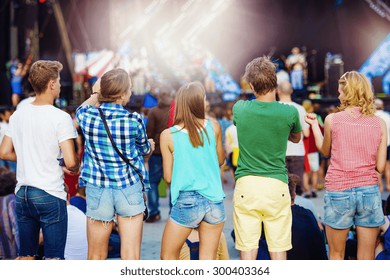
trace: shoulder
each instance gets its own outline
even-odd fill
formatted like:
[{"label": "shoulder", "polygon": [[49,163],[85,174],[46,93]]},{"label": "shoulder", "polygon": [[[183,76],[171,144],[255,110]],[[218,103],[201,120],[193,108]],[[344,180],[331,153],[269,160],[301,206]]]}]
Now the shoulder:
[{"label": "shoulder", "polygon": [[325,118],[324,122],[330,124],[335,116],[335,115],[338,116],[336,115],[340,113],[331,113],[329,114],[325,117]]},{"label": "shoulder", "polygon": [[213,119],[208,119],[208,123],[210,123],[214,130],[216,129],[220,129],[220,127],[221,127],[219,122],[217,120]]},{"label": "shoulder", "polygon": [[143,121],[143,118],[140,113],[136,112],[128,112],[129,119],[130,117],[131,119],[136,121],[139,122]]},{"label": "shoulder", "polygon": [[166,128],[168,129],[164,129],[161,133],[160,136],[160,140],[165,141],[163,140],[168,140],[172,139],[172,133],[170,129],[171,128]]},{"label": "shoulder", "polygon": [[248,103],[248,101],[240,100],[236,102],[233,106],[232,110],[235,111],[236,111],[244,106]]}]

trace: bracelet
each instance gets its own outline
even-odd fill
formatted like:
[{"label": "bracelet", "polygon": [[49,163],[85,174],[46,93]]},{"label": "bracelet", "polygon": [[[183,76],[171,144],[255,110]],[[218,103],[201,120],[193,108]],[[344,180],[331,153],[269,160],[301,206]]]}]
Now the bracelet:
[{"label": "bracelet", "polygon": [[98,94],[98,92],[95,92],[91,93],[91,96],[97,94]]}]

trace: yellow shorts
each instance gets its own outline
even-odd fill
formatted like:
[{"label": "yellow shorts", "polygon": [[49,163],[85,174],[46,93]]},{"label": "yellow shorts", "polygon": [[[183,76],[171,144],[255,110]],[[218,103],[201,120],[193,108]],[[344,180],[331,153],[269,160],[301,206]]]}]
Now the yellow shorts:
[{"label": "yellow shorts", "polygon": [[237,179],[233,200],[234,216],[234,228],[236,239],[236,249],[242,251],[250,251],[258,248],[259,239],[262,231],[262,222],[264,225],[264,231],[268,246],[269,252],[281,252],[286,251],[292,248],[291,239],[292,213],[291,215],[291,199],[287,184],[279,180],[271,178],[256,176],[247,176]]}]

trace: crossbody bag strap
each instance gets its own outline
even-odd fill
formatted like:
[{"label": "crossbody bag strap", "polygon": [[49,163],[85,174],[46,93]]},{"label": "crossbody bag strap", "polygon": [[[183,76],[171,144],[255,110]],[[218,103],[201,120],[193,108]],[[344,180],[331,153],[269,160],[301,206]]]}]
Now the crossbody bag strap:
[{"label": "crossbody bag strap", "polygon": [[114,141],[111,133],[109,129],[107,124],[106,119],[101,108],[98,108],[99,113],[104,125],[106,131],[112,145],[115,150],[120,157],[135,170],[137,174],[140,178],[143,188],[144,188],[143,176],[142,175],[140,171],[131,163],[129,159],[124,156],[119,150],[116,145]]}]

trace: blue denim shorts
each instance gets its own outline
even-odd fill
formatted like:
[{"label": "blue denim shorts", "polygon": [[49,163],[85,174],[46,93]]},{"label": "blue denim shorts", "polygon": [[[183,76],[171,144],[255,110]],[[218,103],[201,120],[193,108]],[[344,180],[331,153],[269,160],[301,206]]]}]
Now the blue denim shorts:
[{"label": "blue denim shorts", "polygon": [[66,201],[51,195],[44,191],[38,188],[29,186],[22,186],[16,194],[16,212],[19,231],[20,246],[18,255],[22,257],[33,256],[38,256],[38,250],[40,229],[42,228],[42,232],[44,241],[44,258],[49,259],[64,259],[64,254],[67,232],[67,223],[68,221]]},{"label": "blue denim shorts", "polygon": [[383,225],[385,222],[382,207],[382,200],[378,185],[362,187],[353,188],[349,190],[336,192],[326,191],[324,197],[324,223],[329,226],[336,229],[346,229],[354,225],[362,227],[377,227]]},{"label": "blue denim shorts", "polygon": [[114,220],[116,213],[118,216],[129,217],[135,216],[145,211],[145,206],[143,198],[142,187],[141,181],[134,185],[126,188],[120,189],[97,187],[87,183],[86,186],[86,199],[87,209],[86,214],[90,219],[109,222]]},{"label": "blue denim shorts", "polygon": [[197,228],[202,221],[204,221],[210,224],[218,224],[224,222],[226,219],[225,211],[223,201],[214,202],[204,197],[197,192],[193,191],[186,192],[180,192],[178,197],[177,202],[172,208],[170,215],[170,219],[177,224],[189,228]]}]

